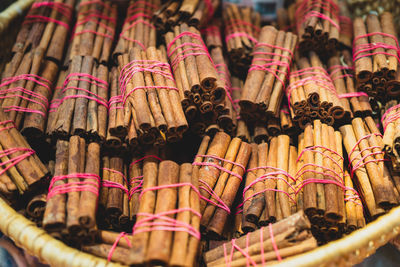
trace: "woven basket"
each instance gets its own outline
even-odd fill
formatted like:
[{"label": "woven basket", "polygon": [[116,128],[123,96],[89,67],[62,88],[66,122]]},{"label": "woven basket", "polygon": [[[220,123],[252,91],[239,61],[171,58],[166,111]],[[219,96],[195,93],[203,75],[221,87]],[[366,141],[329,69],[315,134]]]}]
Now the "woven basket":
[{"label": "woven basket", "polygon": [[[283,261],[275,266],[349,266],[360,262],[365,258],[374,253],[376,249],[385,244],[400,233],[400,206],[370,224],[346,237],[328,244],[309,252]],[[43,230],[36,227],[35,224],[24,217],[11,208],[5,201],[0,198],[0,230],[14,241],[16,245],[24,249],[29,253],[39,258],[40,261],[47,263],[53,266],[66,266],[73,267],[83,266],[87,267],[94,266],[124,266],[118,264],[112,263],[98,257],[79,251],[68,246],[50,236]]]}]

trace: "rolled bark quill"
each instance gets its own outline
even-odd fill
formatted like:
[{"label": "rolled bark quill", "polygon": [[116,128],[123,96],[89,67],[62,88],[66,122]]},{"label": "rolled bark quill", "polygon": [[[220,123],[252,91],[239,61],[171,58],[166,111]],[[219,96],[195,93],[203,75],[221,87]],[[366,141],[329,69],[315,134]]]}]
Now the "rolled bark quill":
[{"label": "rolled bark quill", "polygon": [[[104,213],[105,213],[101,220],[106,220],[115,229],[126,230],[126,226],[130,224],[128,201],[125,201],[129,195],[128,182],[125,173],[125,169],[124,160],[119,157],[113,157],[103,156],[102,181],[99,202],[103,204]],[[126,217],[125,221],[120,219]]]},{"label": "rolled bark quill", "polygon": [[117,5],[111,1],[95,1],[85,0],[80,2],[77,16],[77,20],[71,44],[71,50],[69,56],[69,61],[72,61],[73,57],[78,56],[91,56],[99,63],[108,63],[117,24]]},{"label": "rolled bark quill", "polygon": [[[143,190],[140,197],[145,197],[146,194],[151,193],[152,202],[151,206],[146,206],[147,209],[151,207],[153,210],[149,212],[140,211],[144,208],[140,202],[138,217],[133,230],[133,247],[129,260],[130,264],[159,263],[168,263],[175,266],[181,266],[186,265],[186,257],[192,252],[188,251],[182,251],[182,246],[187,247],[190,235],[200,240],[199,225],[194,228],[193,221],[193,217],[201,217],[196,208],[199,200],[198,195],[190,193],[198,190],[192,183],[192,168],[191,164],[183,164],[181,167],[173,161],[163,161],[159,164],[158,175],[153,176],[155,184],[149,187],[146,181],[149,177],[144,172],[143,183]],[[140,238],[147,246],[139,248],[135,243]],[[166,229],[160,225],[164,225],[170,229]],[[192,247],[188,247],[197,250],[197,247]]]},{"label": "rolled bark quill", "polygon": [[344,180],[346,188],[345,196],[346,218],[346,232],[349,233],[357,229],[364,227],[366,222],[365,221],[363,210],[363,207],[360,196],[354,188],[350,175],[347,171],[345,171]]},{"label": "rolled bark quill", "polygon": [[[261,264],[270,263],[298,254],[303,253],[317,247],[317,242],[312,235],[310,231],[310,223],[302,211],[295,214],[275,224],[271,224],[267,227],[257,230],[230,242],[225,243],[205,253],[203,257],[207,266],[224,266],[228,263],[232,266],[241,266],[246,265],[246,262],[254,265]],[[230,254],[223,252],[230,251]]]},{"label": "rolled bark quill", "polygon": [[254,56],[249,72],[244,85],[239,103],[240,107],[240,114],[241,118],[249,122],[265,123],[271,117],[279,118],[279,110],[284,93],[286,81],[290,63],[292,59],[294,50],[297,40],[297,36],[289,32],[277,31],[273,26],[266,26],[261,29],[259,41],[255,47],[253,52]]},{"label": "rolled bark quill", "polygon": [[321,56],[323,56],[333,52],[338,48],[340,32],[339,11],[338,1],[336,0],[325,2],[321,0],[313,2],[306,0],[296,0],[296,6],[295,17],[294,17],[298,35],[299,35],[299,51],[302,53],[306,53],[310,51],[316,51]]},{"label": "rolled bark quill", "polygon": [[[244,82],[242,80],[235,76],[231,76],[231,82],[232,88],[231,86],[232,98],[234,103],[236,107],[237,114],[240,114],[240,108],[239,103]],[[249,129],[245,121],[239,116],[237,116],[237,119],[236,136],[246,142],[250,142],[250,136]]]},{"label": "rolled bark quill", "polygon": [[292,109],[293,121],[297,122],[301,129],[304,129],[306,124],[313,121],[315,119],[319,119],[323,122],[329,125],[344,123],[343,118],[345,114],[344,108],[333,83],[329,75],[319,58],[315,52],[309,52],[308,57],[303,57],[296,59],[296,66],[293,66],[289,79],[290,79],[290,84],[286,90],[286,95],[290,104],[290,108]]},{"label": "rolled bark quill", "polygon": [[64,82],[62,86],[61,95],[58,101],[53,105],[54,111],[53,117],[50,125],[48,125],[47,130],[51,136],[65,139],[72,135],[78,134],[84,136],[87,140],[99,142],[105,140],[106,137],[108,101],[108,68],[100,63],[97,67],[93,57],[89,56],[82,57],[76,55],[72,60]]},{"label": "rolled bark quill", "polygon": [[206,228],[207,233],[213,238],[217,238],[222,235],[227,218],[231,211],[232,204],[240,185],[251,151],[250,145],[237,138],[230,139],[228,135],[222,132],[218,132],[210,143],[206,153],[195,155],[202,160],[193,162],[193,166],[200,166],[199,173],[200,193],[203,197],[200,203],[200,210],[202,214],[201,225]]},{"label": "rolled bark quill", "polygon": [[243,77],[243,73],[247,72],[253,56],[252,51],[257,42],[260,32],[260,14],[249,7],[240,7],[235,4],[228,4],[223,11],[223,22],[225,26],[225,42],[230,61],[233,65],[233,72],[237,75]]},{"label": "rolled bark quill", "polygon": [[94,238],[93,233],[96,228],[96,212],[100,183],[100,146],[96,143],[90,143],[86,146],[84,139],[78,136],[72,136],[69,141],[58,140],[57,145],[55,171],[55,175],[51,180],[47,197],[47,203],[43,221],[44,228],[53,235],[58,236],[62,233],[67,233],[66,240],[76,242],[79,244],[83,242],[93,242]]},{"label": "rolled bark quill", "polygon": [[399,114],[400,110],[400,105],[398,100],[391,100],[386,103],[383,114],[381,118],[382,125],[384,130],[383,140],[384,150],[391,160],[392,166],[395,171],[400,171],[400,131],[399,133],[400,125],[400,118]]},{"label": "rolled bark quill", "polygon": [[343,142],[349,157],[349,161],[352,167],[350,174],[356,182],[359,188],[367,210],[370,215],[373,219],[382,214],[391,207],[398,204],[398,202],[395,197],[393,181],[384,164],[383,151],[378,147],[382,147],[379,143],[380,134],[372,131],[363,119],[359,118],[354,118],[351,124],[340,127],[343,138]]},{"label": "rolled bark quill", "polygon": [[143,1],[135,0],[131,0],[128,5],[126,18],[123,23],[122,29],[115,49],[113,53],[114,59],[119,55],[129,53],[130,49],[134,47],[144,50],[149,47],[156,47],[156,31],[155,27],[151,21],[152,16],[154,12],[158,7],[161,1],[157,0]]},{"label": "rolled bark quill", "polygon": [[347,2],[339,0],[338,7],[339,5],[339,23],[340,27],[339,40],[339,46],[345,48],[352,48],[353,32],[353,22],[351,18],[352,14],[349,9]]},{"label": "rolled bark quill", "polygon": [[0,160],[2,164],[0,171],[0,191],[2,195],[12,203],[19,194],[33,193],[34,192],[40,193],[39,189],[46,186],[45,178],[48,176],[49,172],[45,165],[40,161],[35,152],[28,144],[24,137],[18,132],[13,123],[13,121],[9,120],[5,112],[0,107],[0,146],[1,154]]},{"label": "rolled bark quill", "polygon": [[[386,99],[398,95],[395,89],[393,92],[392,82],[396,77],[398,71],[399,59],[396,51],[399,50],[397,35],[394,25],[391,12],[384,12],[379,16],[371,13],[366,17],[365,22],[361,17],[354,18],[354,53],[353,58],[355,69],[358,91],[366,92],[370,96],[380,100],[386,101]],[[385,92],[391,92],[388,94]]]}]

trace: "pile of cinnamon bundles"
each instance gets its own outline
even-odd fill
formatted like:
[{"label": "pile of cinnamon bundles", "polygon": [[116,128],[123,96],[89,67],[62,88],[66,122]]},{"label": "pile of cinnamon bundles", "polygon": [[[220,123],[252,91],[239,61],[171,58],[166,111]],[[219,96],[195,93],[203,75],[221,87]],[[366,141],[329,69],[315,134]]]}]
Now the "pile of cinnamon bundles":
[{"label": "pile of cinnamon bundles", "polygon": [[314,1],[306,0],[296,0],[296,9],[294,18],[294,22],[296,26],[299,37],[299,53],[305,53],[309,51],[316,51],[321,56],[328,58],[330,53],[335,52],[338,46],[340,32],[339,11],[338,1],[336,0],[327,1],[319,0]]},{"label": "pile of cinnamon bundles", "polygon": [[218,132],[212,140],[207,135],[203,138],[193,164],[195,168],[192,175],[199,179],[199,187],[201,196],[200,211],[202,215],[201,224],[204,229],[204,233],[209,236],[215,238],[221,237],[229,216],[233,211],[233,203],[242,181],[251,152],[251,148],[249,144],[238,138],[233,138],[222,132]]},{"label": "pile of cinnamon bundles", "polygon": [[394,206],[398,206],[400,202],[399,191],[399,177],[397,173],[390,171],[385,162],[385,154],[383,150],[383,142],[382,137],[374,121],[360,118],[354,118],[351,124],[344,125],[339,128],[343,138],[343,143],[348,155],[349,161],[351,165],[350,175],[360,189],[359,191],[365,204],[365,209],[373,219],[384,213]]},{"label": "pile of cinnamon bundles", "polygon": [[309,221],[303,212],[298,212],[274,224],[262,228],[239,238],[223,244],[204,253],[203,258],[207,266],[240,266],[251,265],[255,266],[276,263],[282,259],[304,253],[317,247],[317,242],[311,233]]},{"label": "pile of cinnamon bundles", "polygon": [[158,7],[161,1],[155,0],[147,1],[135,0],[131,0],[128,6],[126,15],[119,37],[118,41],[113,53],[114,57],[118,55],[128,53],[132,47],[137,47],[146,50],[147,47],[151,47],[156,46],[156,31],[155,27],[151,21],[153,14]]},{"label": "pile of cinnamon bundles", "polygon": [[104,1],[81,0],[78,6],[77,18],[68,55],[68,60],[71,61],[76,56],[91,56],[99,63],[107,64],[110,56],[115,34],[117,23],[117,5],[111,1],[108,0]]},{"label": "pile of cinnamon bundles", "polygon": [[384,132],[383,139],[384,150],[386,153],[386,155],[390,157],[393,169],[396,171],[400,171],[400,110],[400,100],[389,100],[386,104],[383,111],[382,110],[382,115],[381,120]]},{"label": "pile of cinnamon bundles", "polygon": [[297,36],[289,32],[279,31],[272,26],[264,26],[261,30],[259,41],[253,50],[254,57],[242,91],[241,98],[239,102],[240,108],[240,117],[247,121],[251,122],[266,123],[270,117],[279,118],[279,110],[284,95],[287,77],[297,40]]},{"label": "pile of cinnamon bundles", "polygon": [[2,75],[2,81],[0,85],[0,104],[8,116],[31,142],[35,142],[44,137],[44,131],[50,99],[52,95],[53,85],[56,79],[58,72],[58,65],[63,58],[66,43],[68,39],[68,33],[72,26],[73,12],[73,8],[75,4],[75,0],[65,0],[61,1],[36,1],[31,7],[23,22],[11,51],[12,55],[11,61],[7,63]]},{"label": "pile of cinnamon bundles", "polygon": [[7,200],[16,205],[21,205],[19,195],[28,194],[38,194],[46,185],[45,178],[48,176],[49,172],[45,165],[40,160],[33,149],[29,145],[25,138],[20,134],[12,120],[9,120],[6,113],[0,107],[0,192]]},{"label": "pile of cinnamon bundles", "polygon": [[46,131],[53,140],[60,139],[67,139],[73,135],[79,135],[85,137],[88,141],[103,142],[106,136],[108,108],[108,92],[109,88],[108,81],[108,68],[101,64],[97,64],[95,60],[92,56],[74,56],[64,77],[60,74],[60,78],[65,78],[60,89],[53,96],[52,108],[50,113],[54,113],[49,118]]},{"label": "pile of cinnamon bundles", "polygon": [[291,110],[292,119],[298,124],[301,129],[304,129],[306,125],[315,119],[319,119],[323,122],[330,125],[337,124],[341,124],[345,123],[344,119],[345,111],[336,89],[329,75],[319,57],[315,52],[309,52],[307,57],[301,57],[297,59],[292,66],[292,70],[289,77],[290,83],[286,90],[286,94]]},{"label": "pile of cinnamon bundles", "polygon": [[365,20],[360,17],[355,18],[353,23],[354,29],[353,56],[357,85],[357,89],[366,93],[370,96],[382,101],[400,96],[399,85],[399,73],[398,69],[399,61],[398,52],[399,48],[396,30],[394,26],[392,14],[387,11],[378,16],[372,13],[367,16]]},{"label": "pile of cinnamon bundles", "polygon": [[247,72],[253,56],[252,53],[254,47],[257,43],[258,37],[260,33],[260,14],[256,12],[250,7],[240,7],[235,4],[228,4],[224,7],[223,14],[223,21],[225,32],[225,42],[230,61],[232,64],[232,69],[235,74],[244,77],[243,73]]},{"label": "pile of cinnamon bundles", "polygon": [[[120,92],[122,99],[120,105],[123,105],[123,109],[119,108],[115,108],[114,117],[110,117],[109,128],[110,134],[122,138],[127,138],[132,149],[138,144],[147,145],[155,144],[160,146],[168,142],[175,142],[181,139],[184,132],[188,129],[188,125],[181,102],[183,92],[177,86],[170,70],[170,66],[167,61],[166,49],[162,45],[160,48],[150,47],[144,51],[137,47],[133,47],[128,54],[118,56],[120,70],[120,74],[118,80],[119,88],[119,92],[115,92],[113,88],[111,97],[115,97],[113,91],[117,94]],[[115,86],[115,82],[113,81],[113,87]]]},{"label": "pile of cinnamon bundles", "polygon": [[100,179],[100,145],[94,142],[90,143],[86,143],[84,138],[74,135],[68,141],[62,140],[58,140],[56,144],[56,153],[54,177],[51,179],[47,196],[46,208],[44,213],[43,224],[44,229],[56,238],[64,240],[74,246],[77,246],[83,243],[90,243],[94,242],[97,230],[96,217],[99,190],[101,182]]},{"label": "pile of cinnamon bundles", "polygon": [[153,19],[154,23],[159,31],[165,32],[171,29],[175,26],[180,24],[185,23],[198,29],[209,23],[214,14],[221,3],[221,0],[170,0],[161,5],[158,10],[154,12]]}]

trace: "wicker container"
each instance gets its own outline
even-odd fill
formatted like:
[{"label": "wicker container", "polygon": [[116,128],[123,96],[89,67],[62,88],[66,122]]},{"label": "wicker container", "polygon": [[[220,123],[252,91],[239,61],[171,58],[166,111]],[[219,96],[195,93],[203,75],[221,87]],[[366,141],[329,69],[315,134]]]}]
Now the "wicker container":
[{"label": "wicker container", "polygon": [[[365,227],[337,241],[332,242],[307,253],[287,259],[275,266],[349,266],[360,262],[365,258],[374,253],[376,249],[385,244],[400,233],[400,206]],[[39,258],[40,261],[55,266],[65,266],[74,267],[83,266],[87,267],[94,266],[122,266],[122,265],[109,262],[103,259],[77,250],[69,247],[60,241],[53,238],[43,230],[36,227],[35,224],[24,217],[8,206],[4,200],[0,199],[0,230],[6,235],[14,241],[16,245],[24,249],[29,253]]]}]

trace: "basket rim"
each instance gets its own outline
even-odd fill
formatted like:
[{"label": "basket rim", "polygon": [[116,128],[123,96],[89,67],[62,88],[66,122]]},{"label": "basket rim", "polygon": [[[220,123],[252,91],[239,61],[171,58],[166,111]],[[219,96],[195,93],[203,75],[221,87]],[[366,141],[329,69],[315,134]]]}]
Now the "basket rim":
[{"label": "basket rim", "polygon": [[[400,206],[393,209],[388,213],[371,222],[361,229],[355,231],[349,235],[336,241],[334,241],[310,251],[297,256],[291,257],[273,266],[279,267],[286,266],[320,266],[339,259],[340,258],[344,259],[350,255],[350,253],[360,254],[360,250],[367,247],[374,249],[387,243],[390,238],[400,234]],[[74,258],[81,258],[77,260],[73,262],[94,262],[98,265],[114,267],[125,266],[120,264],[108,261],[102,258],[86,253],[74,248],[70,247],[46,233],[43,229],[38,228],[33,222],[17,212],[11,207],[1,198],[0,199],[0,229],[3,233],[14,241],[16,245],[26,250],[30,253],[33,251],[42,251],[41,248],[28,248],[29,244],[33,244],[35,242],[21,242],[20,239],[22,231],[18,233],[8,233],[8,227],[16,221],[23,226],[24,229],[31,228],[35,228],[43,233],[35,236],[36,240],[41,239],[48,241],[36,243],[41,243],[43,247],[48,246],[49,240],[59,247],[66,254],[74,254]],[[65,258],[63,259],[52,256],[52,257],[45,253],[44,255],[34,255],[45,262],[50,264],[65,265]]]},{"label": "basket rim", "polygon": [[[322,266],[334,261],[345,260],[352,254],[356,257],[360,257],[361,250],[366,249],[370,249],[373,253],[379,247],[384,245],[392,238],[400,234],[400,207],[394,208],[388,213],[369,223],[364,227],[353,232],[345,237],[339,239],[328,243],[322,246],[300,255],[288,258],[279,263],[273,265],[274,267],[293,266],[299,267],[304,266]],[[364,259],[370,255],[366,255],[361,257]]]}]

